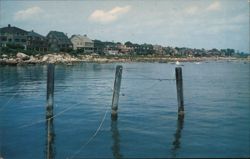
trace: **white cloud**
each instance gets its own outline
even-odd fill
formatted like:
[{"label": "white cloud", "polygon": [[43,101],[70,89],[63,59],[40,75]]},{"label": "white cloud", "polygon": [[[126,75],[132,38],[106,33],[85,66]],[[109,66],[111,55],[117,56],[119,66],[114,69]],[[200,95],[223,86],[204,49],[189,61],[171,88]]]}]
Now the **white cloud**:
[{"label": "white cloud", "polygon": [[216,1],[212,3],[206,8],[206,10],[211,11],[219,10],[221,7],[220,2],[218,1]]},{"label": "white cloud", "polygon": [[118,19],[119,16],[128,12],[131,8],[130,6],[120,7],[116,6],[118,7],[115,7],[108,11],[100,10],[96,10],[90,15],[89,20],[91,21],[103,23],[107,23],[112,22]]},{"label": "white cloud", "polygon": [[193,14],[197,13],[198,9],[198,7],[196,6],[191,6],[187,8],[186,8],[185,12],[188,14],[194,15]]},{"label": "white cloud", "polygon": [[14,20],[19,21],[27,20],[32,19],[33,19],[41,14],[43,11],[40,7],[34,6],[35,7],[28,8],[24,10],[21,10],[15,13],[14,18]]}]

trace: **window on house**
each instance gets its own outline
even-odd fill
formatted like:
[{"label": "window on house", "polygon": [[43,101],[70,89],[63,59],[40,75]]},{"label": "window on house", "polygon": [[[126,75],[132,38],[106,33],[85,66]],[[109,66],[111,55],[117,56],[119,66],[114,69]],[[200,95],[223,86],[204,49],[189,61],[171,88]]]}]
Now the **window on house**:
[{"label": "window on house", "polygon": [[15,39],[15,42],[20,42],[20,39]]},{"label": "window on house", "polygon": [[21,39],[21,42],[26,42],[26,39]]},{"label": "window on house", "polygon": [[11,40],[13,39],[8,39],[9,42],[13,41]]}]

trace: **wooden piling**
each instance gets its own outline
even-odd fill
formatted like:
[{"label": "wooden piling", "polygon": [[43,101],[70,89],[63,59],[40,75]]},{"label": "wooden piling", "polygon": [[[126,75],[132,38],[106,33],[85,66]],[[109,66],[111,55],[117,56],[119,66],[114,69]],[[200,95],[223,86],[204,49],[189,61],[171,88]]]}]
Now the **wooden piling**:
[{"label": "wooden piling", "polygon": [[46,131],[47,129],[46,134],[47,138],[46,145],[46,159],[54,159],[54,149],[53,144],[54,138],[53,121],[53,112],[54,94],[54,65],[52,64],[48,64],[47,77],[47,96],[46,117],[46,127],[47,125]]},{"label": "wooden piling", "polygon": [[112,110],[111,115],[112,119],[116,119],[117,117],[118,104],[119,100],[120,87],[121,83],[122,73],[122,66],[120,65],[119,64],[116,68],[115,80],[114,85],[113,93],[112,106]]},{"label": "wooden piling", "polygon": [[54,95],[54,65],[52,64],[48,64],[47,77],[47,96],[46,100],[47,98],[46,114],[46,118],[49,118],[53,116],[53,111]]},{"label": "wooden piling", "polygon": [[178,115],[179,115],[183,116],[184,114],[184,106],[183,91],[183,84],[182,73],[182,69],[181,67],[177,67],[175,68],[176,78],[176,83],[177,93],[178,109]]},{"label": "wooden piling", "polygon": [[46,159],[54,159],[55,157],[55,149],[54,145],[55,135],[53,122],[53,118],[48,118],[46,122],[46,127],[47,125],[46,131],[47,135],[46,144]]}]

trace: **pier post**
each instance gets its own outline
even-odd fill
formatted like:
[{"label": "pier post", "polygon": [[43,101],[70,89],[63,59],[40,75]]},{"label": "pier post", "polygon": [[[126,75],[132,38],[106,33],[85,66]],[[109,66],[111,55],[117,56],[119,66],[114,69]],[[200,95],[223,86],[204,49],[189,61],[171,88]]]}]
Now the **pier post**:
[{"label": "pier post", "polygon": [[47,138],[46,145],[46,159],[54,159],[54,151],[53,144],[54,138],[53,121],[53,112],[54,94],[54,65],[52,64],[48,64],[47,77],[47,96],[46,117],[46,127],[47,125],[46,131],[47,129],[46,134]]},{"label": "pier post", "polygon": [[175,68],[176,78],[176,83],[177,93],[178,109],[178,115],[183,116],[184,114],[184,106],[183,91],[183,84],[182,73],[182,69],[181,67],[177,67]]},{"label": "pier post", "polygon": [[53,111],[54,95],[54,65],[52,64],[48,64],[47,77],[47,96],[46,100],[47,98],[46,114],[46,118],[49,118],[53,116]]},{"label": "pier post", "polygon": [[111,115],[112,119],[117,119],[117,114],[118,106],[119,98],[120,88],[122,75],[122,71],[123,67],[120,65],[119,64],[116,68],[115,79],[113,92],[112,105],[112,110]]}]

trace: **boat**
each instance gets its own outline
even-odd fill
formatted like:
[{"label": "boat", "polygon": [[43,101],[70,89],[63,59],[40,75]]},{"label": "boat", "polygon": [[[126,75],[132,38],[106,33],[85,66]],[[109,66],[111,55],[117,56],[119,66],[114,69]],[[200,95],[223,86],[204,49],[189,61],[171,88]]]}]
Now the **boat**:
[{"label": "boat", "polygon": [[185,66],[182,64],[178,61],[177,60],[175,64],[179,66]]}]

